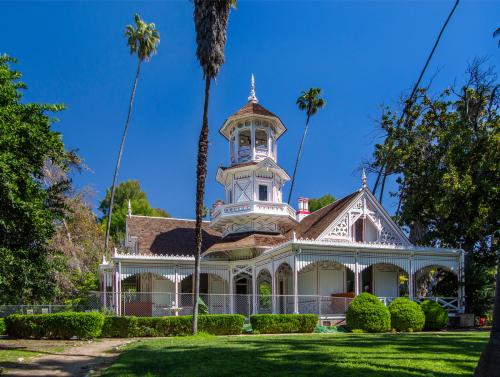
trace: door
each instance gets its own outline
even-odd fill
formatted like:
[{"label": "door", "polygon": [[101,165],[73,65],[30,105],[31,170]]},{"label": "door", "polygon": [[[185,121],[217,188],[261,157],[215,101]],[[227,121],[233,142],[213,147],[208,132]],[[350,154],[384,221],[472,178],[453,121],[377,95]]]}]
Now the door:
[{"label": "door", "polygon": [[378,297],[398,297],[398,292],[399,284],[398,280],[399,278],[398,268],[391,266],[375,266],[374,271],[374,294]]}]

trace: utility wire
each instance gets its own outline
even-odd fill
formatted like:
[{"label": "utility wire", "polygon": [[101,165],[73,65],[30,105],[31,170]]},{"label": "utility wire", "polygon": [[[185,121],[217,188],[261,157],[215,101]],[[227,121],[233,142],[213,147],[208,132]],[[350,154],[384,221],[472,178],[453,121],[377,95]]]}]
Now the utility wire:
[{"label": "utility wire", "polygon": [[[421,80],[424,74],[444,32],[458,5],[460,0],[456,0],[456,1],[452,9],[442,27],[435,42],[431,51],[421,72],[417,81],[414,86],[410,96],[406,104],[399,120],[397,124],[399,125],[402,121],[406,113],[411,106],[415,95]],[[379,171],[372,193],[375,194],[382,174],[386,165],[385,160]],[[385,180],[388,174],[384,174],[383,182],[382,187],[384,187]],[[382,202],[383,189],[381,189],[380,198],[380,202]]]}]

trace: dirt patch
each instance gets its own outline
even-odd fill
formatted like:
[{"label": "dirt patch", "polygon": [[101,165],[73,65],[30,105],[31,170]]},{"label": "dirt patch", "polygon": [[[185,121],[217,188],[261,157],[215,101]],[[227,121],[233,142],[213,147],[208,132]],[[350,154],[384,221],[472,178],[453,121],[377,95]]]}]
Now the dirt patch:
[{"label": "dirt patch", "polygon": [[16,362],[3,363],[5,370],[1,377],[8,376],[51,376],[55,377],[70,376],[85,376],[110,364],[118,355],[120,347],[133,341],[130,339],[101,339],[94,341],[48,341],[40,340],[0,341],[0,349],[19,349],[23,348],[27,350],[41,353],[43,355],[23,360],[18,359]]}]

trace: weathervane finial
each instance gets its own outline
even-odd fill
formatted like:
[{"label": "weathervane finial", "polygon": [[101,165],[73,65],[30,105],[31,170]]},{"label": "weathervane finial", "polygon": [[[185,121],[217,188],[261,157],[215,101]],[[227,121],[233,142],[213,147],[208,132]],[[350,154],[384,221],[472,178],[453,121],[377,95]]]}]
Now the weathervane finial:
[{"label": "weathervane finial", "polygon": [[362,183],[362,187],[365,188],[367,184],[367,180],[365,170],[363,167],[362,174],[362,178],[361,176]]},{"label": "weathervane finial", "polygon": [[255,81],[253,73],[252,72],[251,81],[251,88],[250,95],[248,98],[249,101],[255,103],[259,102],[258,101],[257,96],[256,98],[255,87]]}]

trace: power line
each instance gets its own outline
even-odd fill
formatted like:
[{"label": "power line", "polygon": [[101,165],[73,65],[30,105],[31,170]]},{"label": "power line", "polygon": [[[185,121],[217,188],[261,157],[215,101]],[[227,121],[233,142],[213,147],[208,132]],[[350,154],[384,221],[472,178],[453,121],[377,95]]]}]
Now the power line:
[{"label": "power line", "polygon": [[[443,25],[441,29],[430,53],[422,70],[421,71],[417,81],[414,86],[410,96],[406,104],[399,120],[397,124],[399,125],[402,121],[406,113],[411,106],[415,95],[421,80],[424,74],[444,32],[458,5],[460,0],[456,0],[456,1],[452,9]],[[379,182],[386,165],[385,160],[380,169],[372,192],[375,194]],[[384,188],[385,180],[388,174],[384,174],[382,186]],[[382,187],[380,195],[380,202],[382,202],[383,189]]]}]

